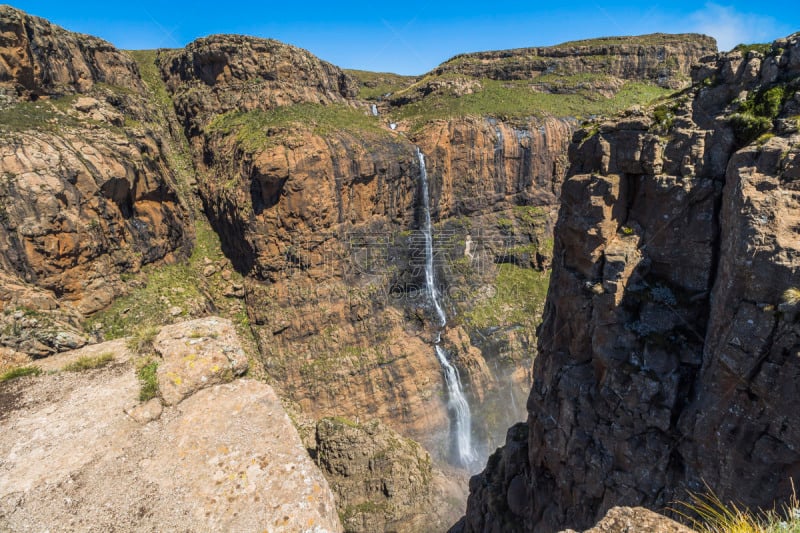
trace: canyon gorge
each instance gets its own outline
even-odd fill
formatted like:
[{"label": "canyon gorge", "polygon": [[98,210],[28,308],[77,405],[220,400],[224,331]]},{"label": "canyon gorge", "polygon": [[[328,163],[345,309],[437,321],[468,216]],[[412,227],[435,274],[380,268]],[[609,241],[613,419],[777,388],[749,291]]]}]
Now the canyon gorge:
[{"label": "canyon gorge", "polygon": [[[551,46],[458,55],[419,77],[341,69],[299,48],[266,38],[212,34],[180,48],[128,52],[3,5],[0,10],[0,375],[0,425],[0,529],[178,528],[295,531],[554,531],[659,519],[644,508],[667,513],[669,505],[705,488],[755,509],[786,501],[800,464],[798,422],[790,404],[798,391],[799,195],[800,39],[795,35],[765,46],[719,53],[713,38],[692,34],[602,38]],[[24,458],[48,456],[55,458],[51,469],[31,467]]]}]

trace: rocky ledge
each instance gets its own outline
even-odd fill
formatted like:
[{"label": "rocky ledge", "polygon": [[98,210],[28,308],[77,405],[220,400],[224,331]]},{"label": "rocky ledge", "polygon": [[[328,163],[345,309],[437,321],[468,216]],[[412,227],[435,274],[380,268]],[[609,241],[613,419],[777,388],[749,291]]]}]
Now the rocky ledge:
[{"label": "rocky ledge", "polygon": [[[211,530],[341,532],[334,498],[322,473],[313,463],[273,389],[266,384],[248,379],[230,380],[248,365],[229,321],[212,317],[166,327],[155,340],[152,360],[160,362],[158,376],[163,394],[141,403],[141,354],[132,353],[124,341],[114,341],[48,358],[46,376],[20,378],[0,384],[0,530],[28,532],[31,528],[71,531]],[[184,384],[180,403],[168,401],[166,385]]]}]

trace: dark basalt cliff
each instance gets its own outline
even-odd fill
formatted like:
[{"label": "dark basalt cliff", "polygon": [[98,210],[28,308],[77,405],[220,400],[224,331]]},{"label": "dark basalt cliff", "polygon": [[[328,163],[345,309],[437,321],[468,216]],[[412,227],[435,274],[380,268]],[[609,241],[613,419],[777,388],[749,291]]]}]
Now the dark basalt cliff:
[{"label": "dark basalt cliff", "polygon": [[800,416],[792,403],[800,391],[800,325],[797,320],[800,255],[797,220],[800,161],[798,119],[800,112],[800,39],[797,35],[775,42],[767,54],[734,52],[709,59],[693,70],[693,88],[654,108],[630,111],[616,121],[601,123],[577,132],[570,149],[571,168],[562,188],[562,204],[556,229],[553,272],[540,337],[527,423],[510,429],[506,445],[491,457],[485,471],[471,480],[467,517],[454,529],[465,531],[555,531],[565,527],[587,528],[615,505],[640,505],[660,509],[707,484],[723,500],[737,500],[748,506],[768,508],[791,495],[790,480],[800,474]]}]

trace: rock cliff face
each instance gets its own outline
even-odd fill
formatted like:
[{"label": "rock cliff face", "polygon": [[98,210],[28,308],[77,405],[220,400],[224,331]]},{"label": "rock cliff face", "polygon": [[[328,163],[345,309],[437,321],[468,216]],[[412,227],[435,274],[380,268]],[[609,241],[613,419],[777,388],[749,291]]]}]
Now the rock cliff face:
[{"label": "rock cliff face", "polygon": [[[143,264],[173,260],[186,254],[191,237],[186,210],[177,198],[173,172],[163,155],[163,132],[151,130],[149,120],[154,113],[133,60],[102,40],[69,32],[4,5],[0,10],[0,228],[0,269],[9,277],[18,278],[17,287],[28,287],[32,294],[13,303],[4,299],[0,308],[7,314],[19,311],[59,311],[50,321],[61,322],[67,330],[76,325],[73,321],[62,322],[65,316],[81,316],[104,308],[127,289],[120,275],[138,271]],[[18,334],[24,329],[4,330],[0,342],[6,346],[38,357],[77,346],[38,336],[33,344],[28,336]],[[39,289],[50,292],[56,300],[43,308],[31,303]]]},{"label": "rock cliff face", "polygon": [[[460,374],[475,417],[473,437],[480,453],[496,446],[496,431],[519,419],[537,342],[535,327],[542,310],[553,253],[552,237],[569,141],[588,102],[602,102],[637,79],[647,91],[626,93],[626,98],[650,99],[654,82],[671,87],[684,83],[688,65],[714,44],[707,39],[662,36],[566,46],[562,51],[496,53],[450,61],[425,82],[390,102],[375,100],[383,116],[372,116],[370,102],[359,99],[356,72],[348,74],[302,50],[273,41],[239,36],[202,38],[181,50],[125,54],[96,39],[72,34],[6,7],[0,9],[0,242],[0,365],[82,346],[94,335],[117,336],[158,308],[168,321],[223,309],[256,339],[264,367],[283,397],[298,403],[304,415],[378,418],[407,437],[421,441],[437,462],[450,455],[449,414],[441,369],[431,348],[435,333],[424,284],[420,168],[415,145],[427,156],[437,273],[449,323],[441,338]],[[212,402],[236,384],[195,390],[228,380],[244,370],[243,354],[194,352],[193,347],[205,334],[167,329],[154,341],[167,352],[157,376],[166,405]],[[454,106],[454,113],[404,116],[407,106],[438,106],[443,93],[450,99],[479,95],[479,106]],[[186,257],[196,229],[195,255],[159,279],[129,278],[147,264],[171,263]],[[204,224],[189,214],[195,191],[236,272],[212,244]],[[394,459],[369,472],[371,484],[393,479],[404,458],[425,454],[390,454]],[[555,115],[537,103],[540,93],[580,95]],[[391,528],[418,525],[419,517],[401,510],[381,517]],[[158,419],[163,410],[159,401],[131,412],[136,421]],[[404,86],[412,81],[379,76],[361,87]],[[505,114],[506,80],[524,104]],[[83,333],[80,322],[89,314],[99,330]],[[411,503],[418,497],[415,486],[395,493]],[[358,510],[357,526],[372,528],[372,518]],[[130,291],[147,296],[138,302],[117,298]]]},{"label": "rock cliff face", "polygon": [[344,102],[344,98],[356,96],[357,82],[332,64],[320,60],[307,51],[272,40],[232,35],[200,38],[179,51],[162,53],[161,60],[166,82],[173,95],[177,113],[184,121],[189,136],[193,138],[214,115],[233,110],[246,111],[257,109],[268,109],[305,102],[318,103]]},{"label": "rock cliff face", "polygon": [[[351,76],[303,51],[272,41],[234,36],[216,36],[194,42],[184,50],[160,52],[158,62],[200,169],[199,190],[207,213],[239,271],[246,274],[246,301],[267,369],[287,395],[313,416],[379,417],[401,433],[420,440],[437,456],[446,456],[447,414],[438,364],[433,355],[421,268],[419,181],[420,171],[414,144],[426,154],[440,263],[437,267],[452,324],[444,339],[463,377],[470,400],[494,420],[477,425],[476,437],[485,451],[495,446],[494,430],[519,418],[520,410],[497,409],[528,387],[530,362],[535,351],[535,324],[543,299],[552,247],[551,233],[574,119],[530,118],[507,121],[470,117],[428,122],[405,134],[391,129],[386,118],[370,116],[369,105],[354,98],[357,87]],[[539,301],[521,304],[515,294],[533,289],[539,292]],[[675,49],[669,53],[686,54],[673,74],[684,73],[693,53]],[[494,290],[498,279],[506,281],[502,291]]]},{"label": "rock cliff face", "polygon": [[791,494],[790,481],[800,469],[798,418],[788,402],[797,394],[799,327],[796,316],[800,240],[796,223],[797,188],[800,40],[796,35],[774,43],[768,54],[736,52],[711,58],[693,71],[694,87],[657,108],[630,111],[625,117],[577,132],[570,149],[571,168],[562,189],[562,204],[555,234],[554,268],[543,322],[527,423],[511,429],[505,446],[491,458],[484,473],[472,479],[464,531],[553,530],[565,527],[587,528],[615,504],[661,507],[707,485],[723,499],[766,508]]},{"label": "rock cliff face", "polygon": [[51,24],[43,19],[31,16],[7,6],[3,6],[0,12],[0,82],[7,96],[19,96],[31,99],[41,96],[68,93],[86,93],[98,84],[106,84],[138,91],[144,88],[134,62],[107,42],[95,37],[73,33]]},{"label": "rock cliff face", "polygon": [[[412,258],[419,257],[421,243],[413,231],[419,226],[419,168],[413,143],[367,115],[367,106],[351,99],[347,75],[303,52],[273,42],[233,37],[217,37],[195,42],[184,51],[161,54],[160,63],[193,146],[202,177],[198,186],[206,209],[238,269],[249,274],[246,286],[248,307],[268,370],[281,384],[282,391],[315,416],[379,417],[406,435],[423,440],[430,449],[446,449],[447,418],[439,367],[424,333],[426,321],[420,267]],[[446,191],[436,192],[437,220],[467,214],[460,201],[479,188],[506,209],[536,194],[537,180],[546,182],[552,169],[548,155],[531,155],[531,150],[553,141],[520,139],[501,149],[500,164],[494,162],[499,126],[479,120],[481,146],[474,152],[466,148],[472,139],[470,120],[450,134],[433,128],[430,135],[453,136],[446,149],[457,153],[434,154],[435,174],[447,176]],[[458,353],[478,399],[494,381],[480,353],[470,349],[469,337],[462,332],[450,337],[460,339]],[[223,49],[232,74],[208,78],[208,58]],[[295,76],[269,69],[284,56],[309,67]],[[454,176],[479,159],[488,167],[463,184]],[[569,127],[554,122],[553,130],[563,135],[561,150]],[[512,175],[520,168],[528,169],[519,180],[504,175],[506,167]],[[548,182],[545,204],[553,204],[552,183]],[[179,103],[190,97],[203,102],[195,107]],[[257,93],[257,99],[242,91],[243,83]],[[464,242],[454,255],[464,257]]]},{"label": "rock cliff face", "polygon": [[557,46],[483,52],[458,55],[434,70],[437,75],[448,73],[500,80],[534,80],[545,75],[560,75],[603,74],[626,80],[647,80],[672,88],[680,88],[685,81],[691,66],[703,57],[716,52],[716,43],[714,39],[703,35],[691,34],[654,34],[632,37],[613,37],[563,43]]}]

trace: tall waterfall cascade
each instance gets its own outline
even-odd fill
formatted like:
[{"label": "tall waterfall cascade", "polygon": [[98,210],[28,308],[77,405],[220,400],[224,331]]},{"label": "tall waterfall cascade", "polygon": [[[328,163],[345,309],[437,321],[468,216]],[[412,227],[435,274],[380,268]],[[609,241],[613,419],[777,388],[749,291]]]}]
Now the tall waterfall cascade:
[{"label": "tall waterfall cascade", "polygon": [[463,392],[462,384],[458,370],[449,360],[449,354],[441,345],[441,334],[447,324],[447,317],[441,302],[441,296],[437,287],[434,260],[433,235],[430,211],[430,205],[428,181],[424,155],[418,147],[416,151],[420,167],[420,175],[421,195],[423,214],[423,229],[425,249],[425,283],[427,297],[435,312],[438,324],[434,347],[436,356],[442,368],[448,393],[448,408],[453,417],[453,425],[451,429],[451,434],[454,439],[457,458],[461,465],[467,467],[475,463],[478,457],[472,445],[471,430],[471,414],[469,405]]}]

